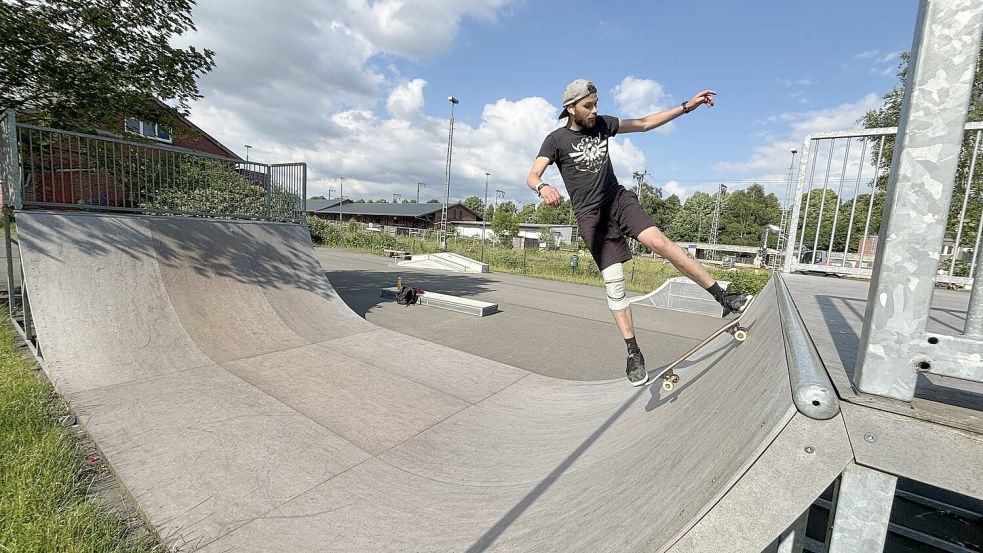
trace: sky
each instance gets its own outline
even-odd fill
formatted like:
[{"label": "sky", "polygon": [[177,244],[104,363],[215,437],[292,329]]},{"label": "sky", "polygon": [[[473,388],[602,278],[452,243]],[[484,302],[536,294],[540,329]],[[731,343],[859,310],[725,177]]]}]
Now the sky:
[{"label": "sky", "polygon": [[[415,199],[421,182],[420,202],[444,197],[451,95],[456,98],[449,198],[452,203],[473,195],[494,201],[496,189],[520,205],[539,201],[524,181],[546,135],[563,123],[557,121],[562,90],[574,78],[587,78],[597,85],[600,112],[628,120],[673,107],[705,88],[718,91],[714,108],[703,107],[653,131],[616,136],[610,152],[618,180],[631,187],[634,172],[648,171],[647,182],[684,200],[697,191],[713,193],[722,182],[732,191],[757,182],[783,200],[792,154],[810,132],[857,128],[860,116],[881,105],[883,95],[895,85],[901,52],[911,49],[918,7],[918,0],[883,0],[804,2],[705,0],[701,2],[540,0],[200,0],[191,13],[198,31],[174,39],[172,43],[213,49],[217,67],[198,81],[203,99],[192,104],[190,119],[237,154],[264,163],[307,162],[309,196],[318,195],[359,199]],[[543,180],[560,185],[559,173],[550,166]]]}]

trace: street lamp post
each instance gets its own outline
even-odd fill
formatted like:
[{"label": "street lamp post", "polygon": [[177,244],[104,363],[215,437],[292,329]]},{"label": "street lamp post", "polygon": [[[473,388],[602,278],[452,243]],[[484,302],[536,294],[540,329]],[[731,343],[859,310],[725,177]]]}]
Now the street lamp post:
[{"label": "street lamp post", "polygon": [[342,212],[343,208],[343,183],[344,177],[341,177],[340,179],[339,206],[339,224],[343,224],[343,216]]},{"label": "street lamp post", "polygon": [[252,147],[253,149],[253,146],[246,144],[244,146],[246,149],[246,162],[250,161],[249,160],[249,152]]},{"label": "street lamp post", "polygon": [[420,182],[417,183],[417,188],[416,203],[419,204],[420,202],[420,187],[425,188],[428,186],[424,183]]},{"label": "street lamp post", "polygon": [[439,239],[439,246],[441,250],[446,250],[446,238],[447,216],[449,197],[449,192],[451,177],[451,170],[454,123],[454,108],[460,101],[454,97],[449,95],[448,100],[451,104],[451,114],[449,122],[449,133],[445,177],[445,182],[444,201],[441,216]]},{"label": "street lamp post", "polygon": [[486,178],[484,196],[482,219],[481,249],[480,260],[483,263],[483,258],[485,243],[485,237],[487,222],[486,211],[487,213],[487,202],[488,184],[489,172],[485,172]]}]

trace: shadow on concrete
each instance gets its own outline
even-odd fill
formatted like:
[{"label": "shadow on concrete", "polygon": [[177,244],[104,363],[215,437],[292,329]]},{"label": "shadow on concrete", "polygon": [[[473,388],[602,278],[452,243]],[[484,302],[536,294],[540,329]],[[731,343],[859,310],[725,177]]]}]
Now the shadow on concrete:
[{"label": "shadow on concrete", "polygon": [[[833,339],[837,355],[848,377],[852,382],[856,368],[860,344],[860,335],[858,330],[862,329],[867,301],[842,296],[818,295],[816,299],[824,321]],[[939,402],[960,407],[977,410],[983,401],[983,395],[934,383],[925,375],[920,373],[917,378],[915,396],[921,399]],[[940,325],[953,330],[954,335],[960,335],[963,331],[942,320],[937,315],[930,314],[930,320]],[[938,309],[933,307],[932,312],[940,312],[959,317],[965,317],[965,312],[949,309]]]}]

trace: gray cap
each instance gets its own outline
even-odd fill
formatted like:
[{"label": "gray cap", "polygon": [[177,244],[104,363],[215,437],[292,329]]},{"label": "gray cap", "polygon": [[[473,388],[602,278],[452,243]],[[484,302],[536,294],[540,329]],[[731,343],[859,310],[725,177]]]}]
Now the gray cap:
[{"label": "gray cap", "polygon": [[596,94],[597,90],[593,83],[585,79],[576,79],[568,84],[564,90],[561,101],[562,107],[558,120],[568,116],[566,108],[587,96],[591,94]]}]

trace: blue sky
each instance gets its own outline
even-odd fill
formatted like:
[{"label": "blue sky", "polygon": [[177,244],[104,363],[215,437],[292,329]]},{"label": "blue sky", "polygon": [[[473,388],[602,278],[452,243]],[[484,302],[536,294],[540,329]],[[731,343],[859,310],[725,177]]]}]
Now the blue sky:
[{"label": "blue sky", "polygon": [[[796,2],[605,2],[509,0],[337,0],[326,2],[299,0],[277,5],[260,1],[201,0],[193,13],[199,31],[177,41],[215,49],[217,68],[199,82],[205,98],[192,106],[192,120],[242,156],[251,143],[250,158],[268,162],[305,161],[309,163],[309,195],[337,193],[343,176],[346,196],[357,198],[415,198],[418,182],[428,183],[420,199],[442,198],[450,95],[458,97],[450,199],[484,194],[485,172],[490,172],[489,188],[505,190],[507,199],[524,203],[537,201],[523,181],[545,135],[556,126],[560,92],[572,78],[589,78],[599,87],[600,111],[627,119],[674,106],[705,87],[719,91],[715,108],[703,108],[653,132],[617,137],[611,155],[620,179],[630,186],[632,171],[648,170],[651,184],[686,197],[697,191],[713,192],[720,181],[735,189],[757,180],[782,197],[791,154],[808,132],[856,127],[856,119],[881,103],[881,96],[895,84],[899,54],[911,46],[918,6],[915,0]],[[560,182],[552,168],[545,177]]]}]

